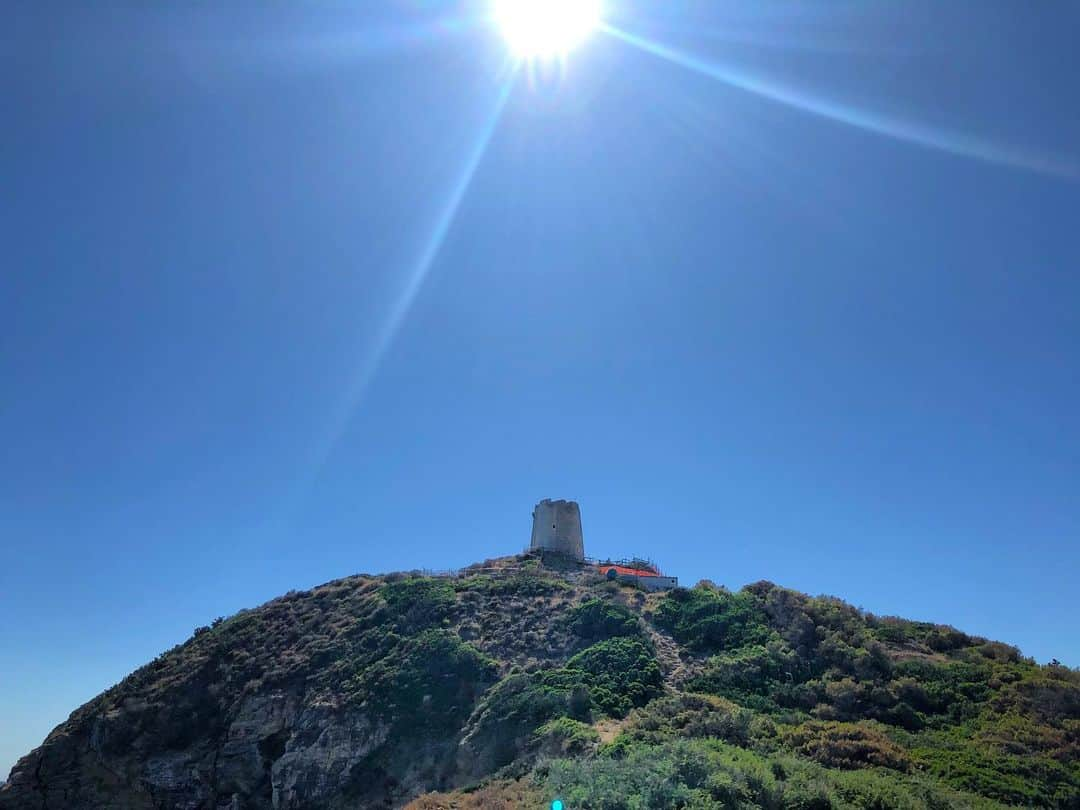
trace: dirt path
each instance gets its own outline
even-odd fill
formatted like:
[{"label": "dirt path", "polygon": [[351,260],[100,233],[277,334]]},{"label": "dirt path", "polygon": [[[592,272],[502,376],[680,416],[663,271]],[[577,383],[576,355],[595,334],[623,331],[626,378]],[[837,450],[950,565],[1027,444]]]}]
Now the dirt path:
[{"label": "dirt path", "polygon": [[668,685],[679,689],[687,679],[693,674],[679,653],[679,646],[670,635],[651,626],[646,624],[646,631],[656,650],[656,656]]}]

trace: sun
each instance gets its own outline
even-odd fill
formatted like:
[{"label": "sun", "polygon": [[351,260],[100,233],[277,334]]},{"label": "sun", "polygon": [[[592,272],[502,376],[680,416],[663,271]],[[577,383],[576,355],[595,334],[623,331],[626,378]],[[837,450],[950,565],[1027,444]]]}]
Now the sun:
[{"label": "sun", "polygon": [[492,0],[494,18],[508,46],[518,60],[540,60],[563,57],[583,42],[601,25],[603,0]]}]

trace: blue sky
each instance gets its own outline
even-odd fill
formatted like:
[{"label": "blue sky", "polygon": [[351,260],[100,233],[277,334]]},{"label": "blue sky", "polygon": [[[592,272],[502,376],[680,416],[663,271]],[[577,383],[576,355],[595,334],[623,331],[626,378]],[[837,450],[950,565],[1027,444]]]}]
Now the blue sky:
[{"label": "blue sky", "polygon": [[477,3],[387,2],[351,4],[16,8],[0,37],[0,225],[4,257],[0,280],[0,596],[2,602],[0,770],[4,772],[74,708],[214,617],[352,572],[459,566],[526,546],[533,502],[548,496],[579,500],[590,554],[648,554],[688,584],[704,577],[735,587],[763,578],[805,591],[838,595],[873,612],[939,621],[1019,645],[1026,654],[1080,666],[1075,577],[1080,567],[1080,367],[1080,102],[1076,4],[1007,2],[609,2],[609,23],[558,70],[508,70],[506,50]]}]

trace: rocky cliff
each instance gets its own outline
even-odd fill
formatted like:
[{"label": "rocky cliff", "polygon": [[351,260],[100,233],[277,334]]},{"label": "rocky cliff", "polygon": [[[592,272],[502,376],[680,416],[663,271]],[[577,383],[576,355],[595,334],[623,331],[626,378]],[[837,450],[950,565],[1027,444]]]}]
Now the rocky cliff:
[{"label": "rocky cliff", "polygon": [[665,594],[646,594],[575,569],[556,571],[531,556],[493,561],[452,578],[355,576],[287,596],[203,628],[77,711],[16,766],[0,792],[0,808],[334,808],[527,806],[563,796],[569,807],[994,807],[1002,805],[1080,807],[1080,674],[1062,666],[1039,667],[1012,648],[939,626],[871,616],[829,597],[812,598],[762,582],[734,593],[707,583]]}]

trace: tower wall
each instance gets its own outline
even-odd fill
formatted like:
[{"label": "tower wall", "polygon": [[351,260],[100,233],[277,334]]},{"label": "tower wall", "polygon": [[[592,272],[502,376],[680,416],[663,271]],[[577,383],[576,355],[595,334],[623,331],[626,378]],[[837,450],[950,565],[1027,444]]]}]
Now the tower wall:
[{"label": "tower wall", "polygon": [[584,561],[584,549],[579,505],[573,501],[545,499],[536,505],[533,514],[533,524],[530,550],[543,550],[557,552],[579,561]]}]

